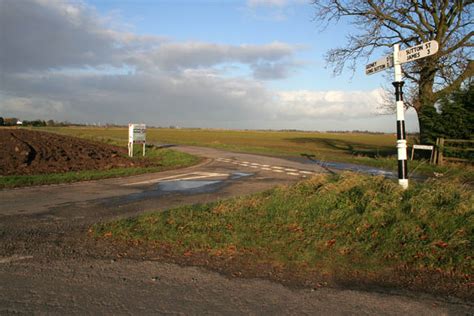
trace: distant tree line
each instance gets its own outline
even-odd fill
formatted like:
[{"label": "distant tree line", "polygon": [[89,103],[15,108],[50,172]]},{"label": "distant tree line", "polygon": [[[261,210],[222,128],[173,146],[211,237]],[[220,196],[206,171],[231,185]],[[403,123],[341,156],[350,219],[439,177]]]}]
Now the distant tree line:
[{"label": "distant tree line", "polygon": [[26,120],[20,121],[19,119],[14,117],[10,117],[6,118],[0,117],[0,126],[15,126],[19,125],[26,126],[31,126],[38,127],[47,126],[47,122],[46,121],[37,119],[38,120],[30,120],[32,121]]},{"label": "distant tree line", "polygon": [[365,134],[372,134],[376,135],[385,134],[387,133],[374,131],[362,130],[352,130],[350,131],[327,131],[327,133],[343,133],[341,134],[348,133]]},{"label": "distant tree line", "polygon": [[19,126],[17,125],[26,126],[40,127],[51,126],[84,126],[87,124],[72,123],[68,121],[55,121],[51,119],[46,121],[38,119],[34,120],[24,120],[22,121],[15,117],[7,117],[5,118],[0,116],[0,126]]},{"label": "distant tree line", "polygon": [[22,121],[22,126],[29,126],[40,127],[47,126],[47,123],[43,120],[33,120],[31,121],[26,120]]},{"label": "distant tree line", "polygon": [[0,126],[15,126],[17,125],[18,119],[16,118],[6,118],[0,117]]}]

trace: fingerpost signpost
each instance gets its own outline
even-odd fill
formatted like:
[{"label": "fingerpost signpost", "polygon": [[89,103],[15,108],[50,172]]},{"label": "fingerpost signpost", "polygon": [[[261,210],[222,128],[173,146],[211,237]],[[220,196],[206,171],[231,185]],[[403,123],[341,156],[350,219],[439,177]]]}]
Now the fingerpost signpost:
[{"label": "fingerpost signpost", "polygon": [[393,46],[393,54],[387,56],[376,61],[366,65],[366,74],[369,75],[394,67],[394,80],[393,84],[395,88],[396,106],[397,130],[397,143],[398,165],[398,175],[399,183],[404,189],[408,189],[407,164],[407,146],[405,128],[404,110],[403,93],[402,88],[404,84],[402,80],[402,71],[401,64],[430,56],[436,53],[439,47],[437,42],[433,40],[400,51],[398,43]]},{"label": "fingerpost signpost", "polygon": [[129,134],[128,149],[128,153],[130,157],[133,157],[133,145],[136,144],[143,144],[143,156],[145,156],[146,134],[146,125],[144,124],[129,124]]}]

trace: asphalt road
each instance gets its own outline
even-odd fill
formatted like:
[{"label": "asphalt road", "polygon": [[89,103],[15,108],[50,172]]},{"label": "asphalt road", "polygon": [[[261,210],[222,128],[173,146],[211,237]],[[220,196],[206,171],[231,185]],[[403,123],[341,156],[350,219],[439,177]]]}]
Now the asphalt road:
[{"label": "asphalt road", "polygon": [[213,201],[233,196],[253,193],[282,184],[291,183],[315,173],[327,172],[320,167],[287,160],[256,155],[232,153],[214,149],[191,147],[178,147],[177,149],[205,157],[205,162],[190,168],[132,177],[61,185],[52,185],[0,191],[0,313],[93,314],[328,314],[332,315],[347,314],[421,315],[474,314],[473,305],[465,302],[443,299],[417,293],[370,292],[324,288],[318,290],[289,288],[273,282],[256,279],[230,278],[201,268],[180,266],[147,259],[117,259],[112,250],[98,247],[87,237],[87,229],[94,223],[192,203]]}]

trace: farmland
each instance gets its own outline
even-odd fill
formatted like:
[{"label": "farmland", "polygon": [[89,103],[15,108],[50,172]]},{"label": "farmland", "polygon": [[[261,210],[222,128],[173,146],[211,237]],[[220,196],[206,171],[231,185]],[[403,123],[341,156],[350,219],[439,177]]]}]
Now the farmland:
[{"label": "farmland", "polygon": [[198,162],[200,158],[167,149],[149,148],[147,156],[131,158],[127,157],[126,148],[115,145],[119,143],[105,144],[101,142],[96,142],[73,137],[23,129],[0,129],[0,188],[71,182],[133,175],[189,166]]},{"label": "farmland", "polygon": [[[391,165],[395,166],[395,162],[387,162],[385,158],[396,154],[395,144],[397,135],[387,134],[343,133],[329,133],[307,132],[227,130],[201,129],[182,129],[148,128],[147,133],[147,141],[152,143],[169,144],[180,144],[213,147],[232,151],[281,156],[300,156],[304,154],[315,155],[316,159],[324,161],[332,161],[351,162],[381,166]],[[62,128],[46,128],[47,130],[64,134],[94,139],[119,141],[126,144],[127,138],[127,130],[122,128],[60,127]]]},{"label": "farmland", "polygon": [[[397,166],[396,149],[396,134],[342,133],[305,132],[299,131],[266,131],[244,130],[194,129],[147,128],[147,142],[157,144],[177,144],[210,147],[236,152],[260,154],[266,155],[307,159],[308,155],[321,162],[343,162],[376,167],[389,170],[396,170]],[[117,144],[126,145],[128,132],[126,128],[72,127],[52,127],[43,129],[53,132]],[[424,161],[409,161],[409,175],[416,173],[432,176],[433,172],[456,174],[462,173],[462,169],[451,166],[433,166]],[[414,141],[413,137],[409,137],[408,142],[409,147]]]}]

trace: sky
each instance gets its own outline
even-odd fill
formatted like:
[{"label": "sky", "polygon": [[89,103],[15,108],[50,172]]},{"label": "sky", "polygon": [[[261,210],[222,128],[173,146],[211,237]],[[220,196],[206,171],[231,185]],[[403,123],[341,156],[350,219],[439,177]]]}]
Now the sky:
[{"label": "sky", "polygon": [[[30,120],[37,119],[103,124],[145,123],[154,126],[168,126],[241,129],[360,130],[395,132],[395,115],[382,115],[388,74],[365,75],[364,69],[366,61],[362,60],[354,73],[348,70],[337,76],[326,66],[324,55],[330,49],[344,45],[348,34],[355,31],[354,26],[344,21],[322,29],[315,20],[315,9],[308,0],[115,0],[74,1],[58,0],[1,0],[0,5],[0,116]],[[406,115],[407,131],[418,131],[416,115],[409,110]],[[378,52],[374,60],[383,56],[385,52]]]}]

